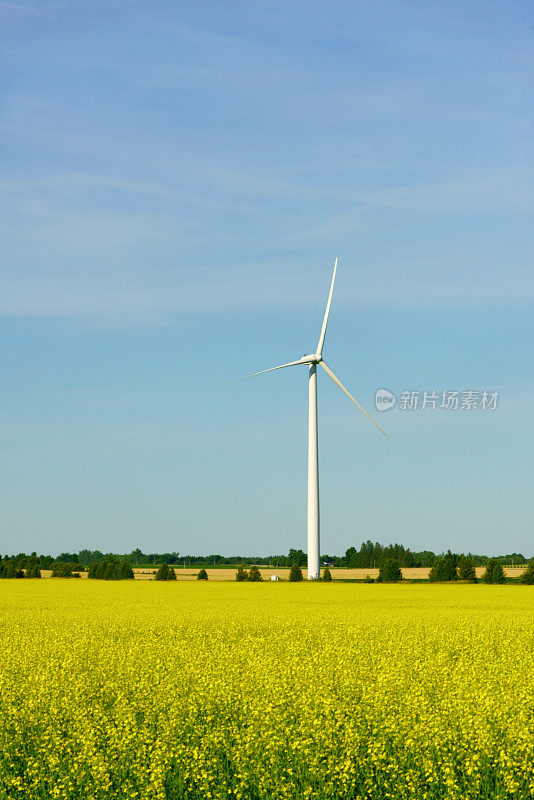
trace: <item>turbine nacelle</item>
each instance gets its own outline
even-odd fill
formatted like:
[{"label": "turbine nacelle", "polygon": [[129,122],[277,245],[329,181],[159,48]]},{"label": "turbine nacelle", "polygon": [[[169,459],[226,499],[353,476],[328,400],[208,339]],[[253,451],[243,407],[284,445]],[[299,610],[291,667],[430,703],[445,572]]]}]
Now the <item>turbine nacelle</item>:
[{"label": "turbine nacelle", "polygon": [[298,362],[305,364],[314,364],[322,362],[322,356],[316,353],[314,354],[308,354],[302,357]]}]

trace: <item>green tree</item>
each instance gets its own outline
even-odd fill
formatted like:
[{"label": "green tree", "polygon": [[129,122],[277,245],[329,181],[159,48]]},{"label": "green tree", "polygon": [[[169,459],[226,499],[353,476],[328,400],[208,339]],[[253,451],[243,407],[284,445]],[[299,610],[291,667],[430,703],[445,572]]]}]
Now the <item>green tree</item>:
[{"label": "green tree", "polygon": [[290,574],[289,578],[290,582],[299,582],[303,580],[303,576],[302,571],[300,567],[297,563],[293,563],[291,567]]},{"label": "green tree", "polygon": [[413,568],[419,566],[416,558],[410,549],[407,549],[404,553],[402,557],[402,566],[408,568]]},{"label": "green tree", "polygon": [[380,564],[379,571],[378,582],[397,582],[402,580],[402,572],[398,560],[394,559],[386,559]]},{"label": "green tree", "polygon": [[197,580],[208,580],[208,575],[205,569],[203,568],[198,572],[197,576]]},{"label": "green tree", "polygon": [[163,562],[157,571],[155,576],[155,580],[162,581],[172,581],[177,579],[175,570],[166,562]]},{"label": "green tree", "polygon": [[247,581],[249,577],[247,572],[244,570],[243,566],[239,566],[239,567],[236,573],[236,581],[240,582]]},{"label": "green tree", "polygon": [[332,576],[329,568],[328,567],[323,570],[322,580],[325,582],[331,582],[332,580]]},{"label": "green tree", "polygon": [[18,572],[13,561],[8,559],[3,562],[2,567],[0,574],[0,577],[6,579],[12,579],[17,578]]},{"label": "green tree", "polygon": [[88,571],[88,578],[91,579],[95,579],[99,577],[100,564],[98,563],[92,563],[89,568]]},{"label": "green tree", "polygon": [[449,550],[446,554],[436,557],[436,558],[429,574],[429,581],[434,582],[456,581],[458,578],[457,570],[458,560],[458,556]]},{"label": "green tree", "polygon": [[529,585],[534,585],[534,559],[531,559],[526,570],[521,574],[520,579],[521,583]]},{"label": "green tree", "polygon": [[475,568],[473,561],[471,556],[466,556],[462,555],[458,562],[458,576],[460,580],[469,581],[473,583],[477,583]]},{"label": "green tree", "polygon": [[503,584],[505,581],[505,576],[502,564],[493,558],[490,558],[487,563],[485,572],[482,577],[482,581],[487,584]]},{"label": "green tree", "polygon": [[257,565],[253,565],[249,570],[248,579],[251,582],[261,582],[263,579]]},{"label": "green tree", "polygon": [[[122,562],[118,568],[118,580],[125,580],[134,579],[134,574],[132,566],[129,562]],[[176,580],[176,576],[175,574],[173,569],[174,577]]]},{"label": "green tree", "polygon": [[41,578],[41,572],[39,567],[37,563],[32,563],[34,564],[30,564],[26,570],[26,578]]},{"label": "green tree", "polygon": [[307,561],[307,556],[302,549],[293,549],[293,548],[289,550],[288,560],[291,564],[295,563],[302,567],[306,565]]},{"label": "green tree", "polygon": [[169,572],[169,565],[165,562],[157,569],[154,580],[159,581],[164,581],[168,580]]},{"label": "green tree", "polygon": [[[57,577],[70,578],[75,576],[75,574],[73,571],[75,565],[71,562],[56,561],[51,565],[52,569],[51,578]],[[76,574],[77,578],[80,574]]]},{"label": "green tree", "polygon": [[115,580],[133,579],[134,575],[133,570],[129,562],[119,562],[114,559],[109,558],[99,563],[95,563],[91,564],[88,570],[88,579]]}]

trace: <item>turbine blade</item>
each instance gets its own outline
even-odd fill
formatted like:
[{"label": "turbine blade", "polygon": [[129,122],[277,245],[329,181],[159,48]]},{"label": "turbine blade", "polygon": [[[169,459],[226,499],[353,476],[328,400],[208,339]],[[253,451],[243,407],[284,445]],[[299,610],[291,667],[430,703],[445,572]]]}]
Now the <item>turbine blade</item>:
[{"label": "turbine blade", "polygon": [[296,365],[302,364],[304,362],[300,361],[295,361],[284,364],[265,370],[254,373],[232,382],[233,383],[240,382],[257,375],[284,368],[289,367]]},{"label": "turbine blade", "polygon": [[320,364],[334,382],[356,405],[362,412],[373,424],[377,428],[386,436],[388,436],[383,429],[376,423],[356,400],[348,391],[345,387],[333,372],[324,361],[321,361]]},{"label": "turbine blade", "polygon": [[316,353],[320,356],[323,347],[325,338],[328,319],[332,297],[337,268],[338,260],[336,256],[334,267],[332,279],[326,308],[319,340]]}]

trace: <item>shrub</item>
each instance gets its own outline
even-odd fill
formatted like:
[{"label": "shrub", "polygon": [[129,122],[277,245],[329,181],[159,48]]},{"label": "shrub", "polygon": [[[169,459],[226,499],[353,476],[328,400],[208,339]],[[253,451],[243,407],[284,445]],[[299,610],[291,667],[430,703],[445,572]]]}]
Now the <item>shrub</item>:
[{"label": "shrub", "polygon": [[236,581],[240,582],[247,581],[249,577],[247,572],[244,570],[243,566],[239,566],[239,567],[236,573]]},{"label": "shrub", "polygon": [[158,569],[155,575],[154,580],[159,581],[164,581],[168,580],[169,572],[169,566],[165,561]]},{"label": "shrub", "polygon": [[368,574],[367,574],[364,580],[365,583],[373,583],[374,581],[374,579]]},{"label": "shrub", "polygon": [[521,583],[529,585],[534,585],[534,558],[529,563],[527,569],[521,574],[520,579]]},{"label": "shrub", "polygon": [[197,580],[208,580],[208,576],[206,571],[203,567],[198,573],[197,576]]},{"label": "shrub", "polygon": [[402,580],[402,574],[399,562],[395,559],[387,559],[380,564],[378,582],[397,582]]},{"label": "shrub", "polygon": [[505,581],[505,576],[502,564],[495,559],[492,558],[487,561],[486,569],[482,577],[482,581],[487,584],[503,584]]},{"label": "shrub", "polygon": [[299,582],[303,580],[303,576],[301,568],[298,564],[294,563],[291,568],[289,578],[290,582]]},{"label": "shrub", "polygon": [[[57,561],[52,563],[51,567],[52,571],[51,578],[57,577],[70,578],[74,577],[73,572],[73,568],[75,567],[74,563]],[[79,574],[76,576],[79,577]]]},{"label": "shrub", "polygon": [[464,556],[462,555],[458,562],[458,575],[459,579],[469,581],[473,583],[477,583],[475,568],[472,560],[470,556]]},{"label": "shrub", "polygon": [[323,570],[322,580],[326,582],[331,582],[332,580],[332,576],[329,568],[328,567]]},{"label": "shrub", "polygon": [[168,563],[164,562],[157,571],[154,579],[160,581],[170,581],[177,580],[175,571]]},{"label": "shrub", "polygon": [[251,582],[261,582],[263,579],[259,570],[257,566],[253,565],[249,570],[248,579]]}]

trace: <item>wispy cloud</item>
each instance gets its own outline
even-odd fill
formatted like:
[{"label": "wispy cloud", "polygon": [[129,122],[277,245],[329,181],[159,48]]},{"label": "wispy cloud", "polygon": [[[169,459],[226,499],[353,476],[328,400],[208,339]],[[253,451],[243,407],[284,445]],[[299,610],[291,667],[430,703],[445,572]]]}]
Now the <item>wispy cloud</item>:
[{"label": "wispy cloud", "polygon": [[[0,315],[83,317],[114,324],[161,323],[175,313],[230,309],[273,309],[287,304],[305,309],[322,301],[324,267],[336,253],[355,268],[342,293],[346,305],[428,305],[454,303],[532,302],[527,222],[534,206],[534,171],[526,134],[530,118],[519,95],[533,67],[524,49],[514,50],[507,39],[498,45],[506,55],[496,69],[489,45],[480,54],[470,52],[480,37],[478,24],[464,33],[456,12],[428,10],[422,15],[417,5],[389,0],[387,25],[376,25],[384,17],[366,11],[360,25],[339,26],[339,14],[317,9],[296,31],[271,8],[255,9],[254,25],[246,25],[248,11],[231,25],[192,13],[152,13],[150,3],[59,0],[46,4],[16,0],[3,6],[34,14],[55,13],[70,35],[50,30],[55,46],[31,53],[26,37],[18,38],[6,58],[14,78],[6,93],[2,132],[10,157],[1,182],[3,261],[0,277]],[[111,29],[100,12],[87,29],[66,12],[129,8],[136,11]],[[479,158],[478,148],[486,135],[492,146]],[[395,20],[408,20],[399,36]],[[510,228],[524,220],[514,238]]]}]

